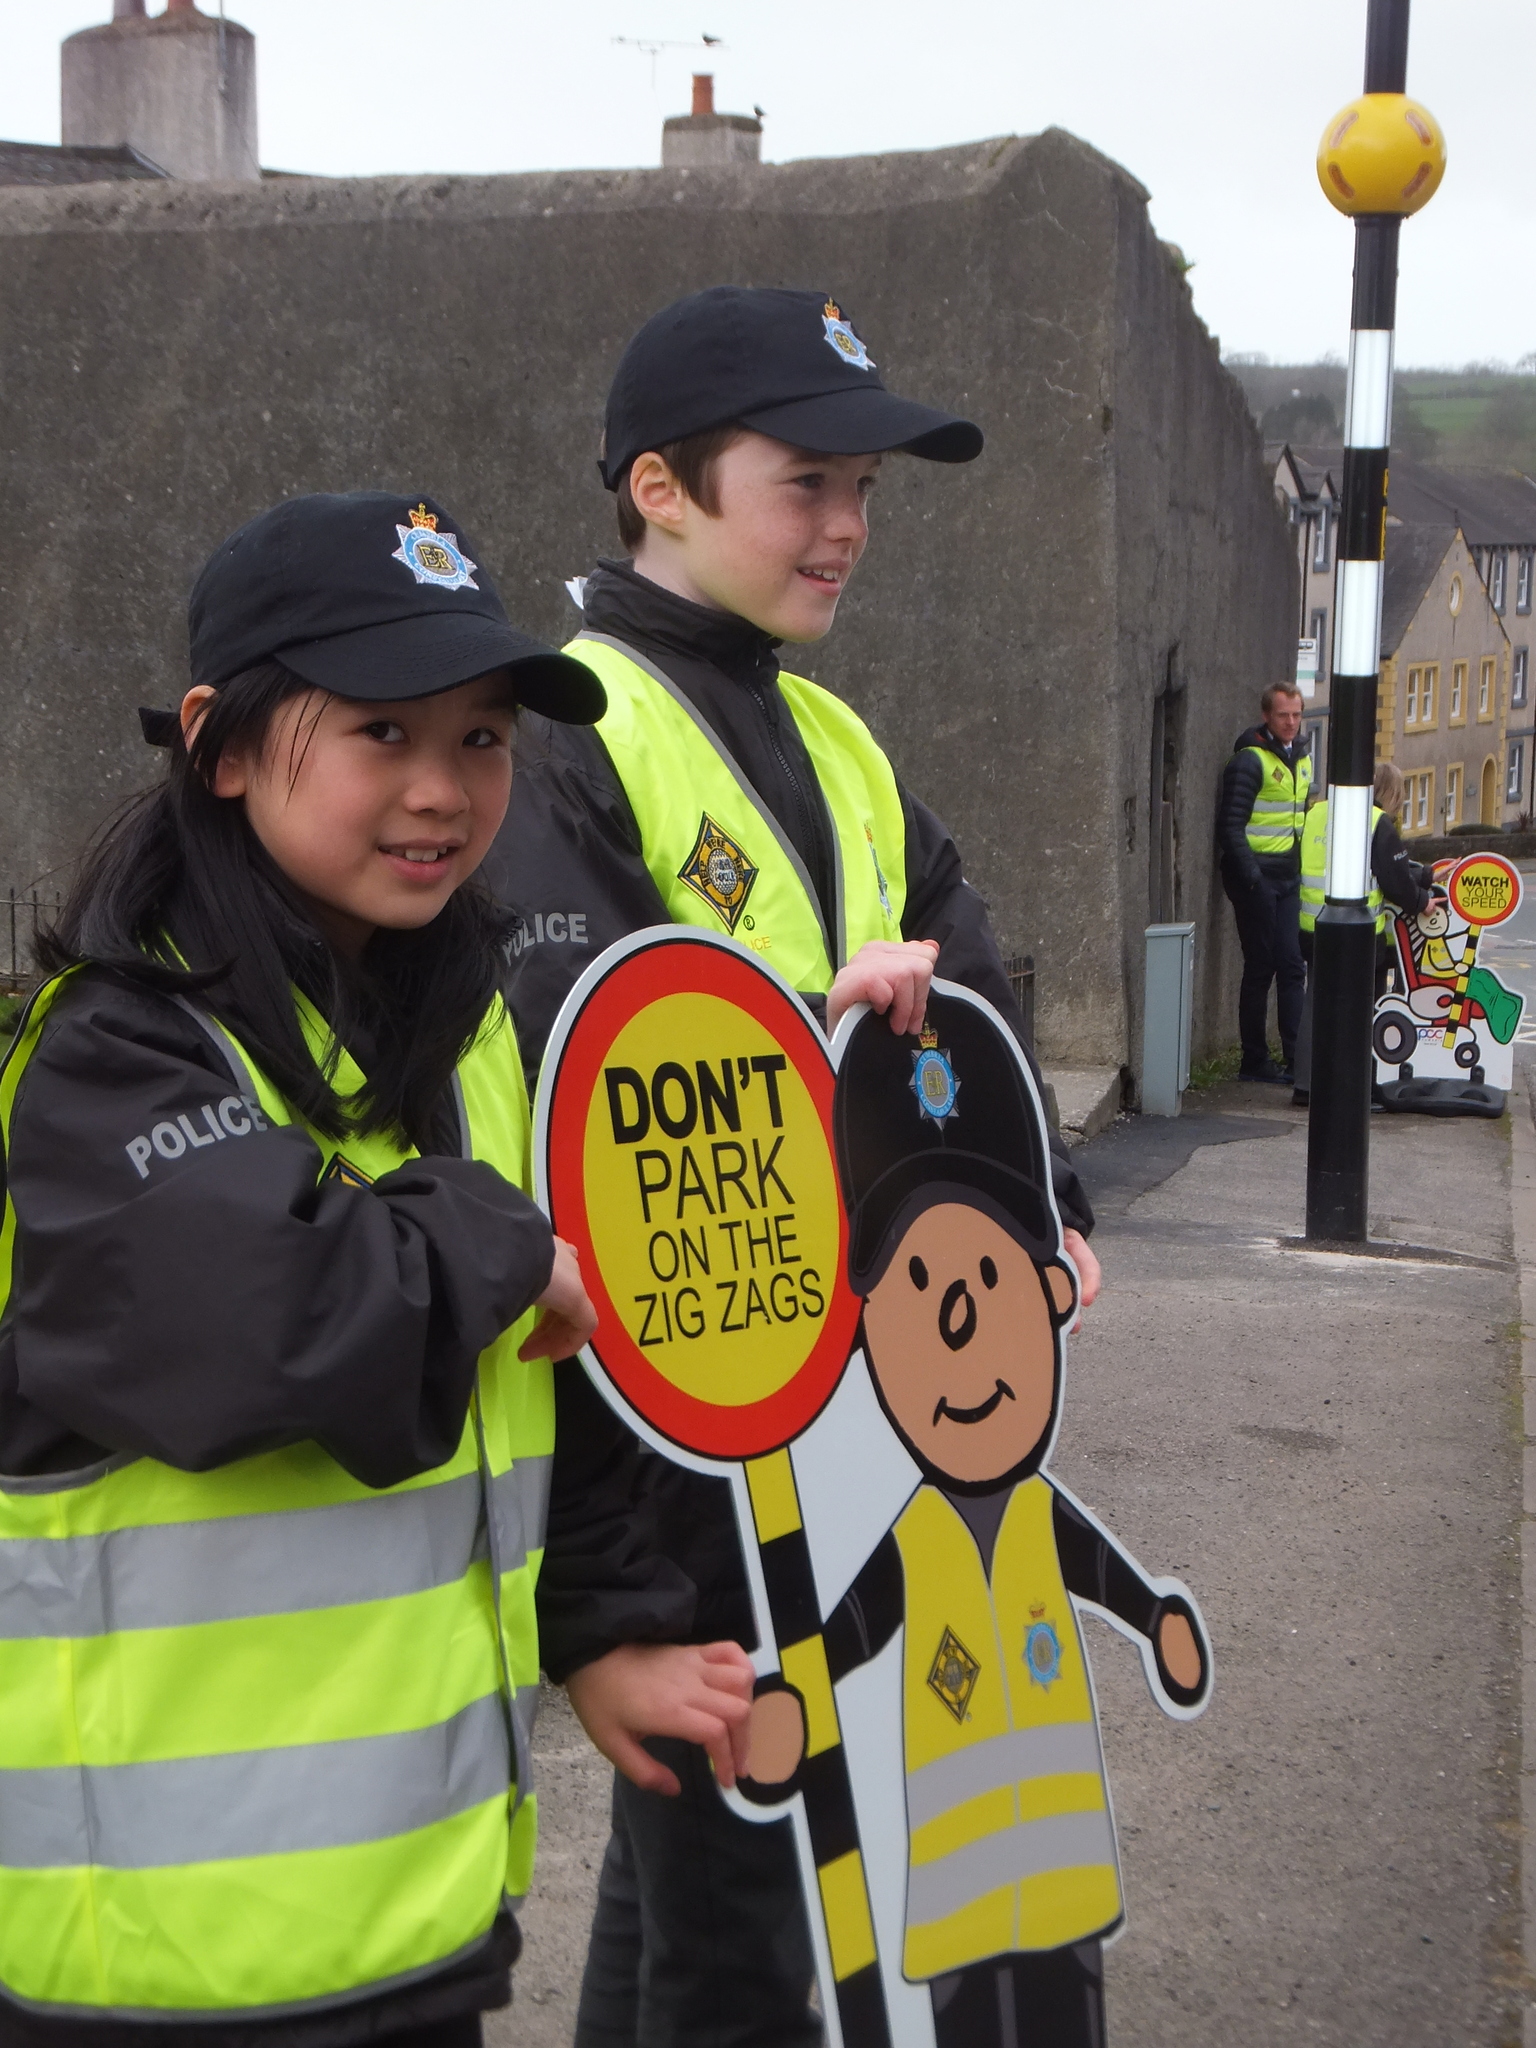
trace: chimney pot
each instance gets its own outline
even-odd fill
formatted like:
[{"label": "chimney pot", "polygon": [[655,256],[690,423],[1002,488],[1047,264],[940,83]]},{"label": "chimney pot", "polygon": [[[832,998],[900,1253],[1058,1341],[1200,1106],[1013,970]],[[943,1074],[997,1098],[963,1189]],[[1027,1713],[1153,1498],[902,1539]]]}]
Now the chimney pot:
[{"label": "chimney pot", "polygon": [[146,11],[145,0],[114,0],[112,17],[114,21],[127,19],[144,18]]},{"label": "chimney pot", "polygon": [[186,12],[197,13],[196,0],[167,0],[166,13],[171,14]]},{"label": "chimney pot", "polygon": [[692,103],[691,112],[693,117],[714,115],[714,82],[712,74],[692,74]]}]

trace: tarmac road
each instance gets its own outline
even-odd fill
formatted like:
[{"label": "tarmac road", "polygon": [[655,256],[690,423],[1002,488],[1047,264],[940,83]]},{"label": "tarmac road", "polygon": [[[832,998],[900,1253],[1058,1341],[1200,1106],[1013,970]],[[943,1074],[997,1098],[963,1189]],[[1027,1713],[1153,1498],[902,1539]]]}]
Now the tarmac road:
[{"label": "tarmac road", "polygon": [[[1507,1124],[1380,1116],[1373,1121],[1373,1236],[1428,1252],[1396,1259],[1315,1254],[1285,1242],[1302,1231],[1306,1121],[1280,1090],[1230,1085],[1193,1098],[1180,1120],[1122,1119],[1077,1155],[1098,1205],[1106,1290],[1072,1347],[1057,1470],[1152,1571],[1182,1575],[1202,1603],[1218,1660],[1215,1699],[1200,1723],[1172,1724],[1150,1702],[1132,1646],[1088,1622],[1124,1864],[1129,1925],[1106,1962],[1112,2048],[1260,2048],[1302,2042],[1345,2048],[1497,2048],[1518,2043],[1527,1985],[1519,1955],[1519,1451]],[[571,2040],[577,1973],[605,1827],[607,1776],[563,1706],[538,1729],[544,1835],[514,2009],[487,2027],[492,2048],[561,2048]]]}]

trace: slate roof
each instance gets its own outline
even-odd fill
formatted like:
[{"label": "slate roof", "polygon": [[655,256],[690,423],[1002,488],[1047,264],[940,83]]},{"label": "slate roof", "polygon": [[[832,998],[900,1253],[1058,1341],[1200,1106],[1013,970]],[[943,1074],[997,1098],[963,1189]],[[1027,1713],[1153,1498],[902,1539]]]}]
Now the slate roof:
[{"label": "slate roof", "polygon": [[[1448,469],[1395,455],[1391,459],[1389,481],[1389,518],[1406,526],[1461,527],[1470,548],[1506,545],[1536,547],[1536,481],[1518,472]],[[1336,478],[1342,477],[1342,451],[1339,447],[1313,446],[1291,449],[1301,472],[1309,464],[1328,468]]]},{"label": "slate roof", "polygon": [[1381,649],[1383,659],[1395,652],[1456,536],[1455,526],[1406,525],[1388,530],[1383,586]]},{"label": "slate roof", "polygon": [[130,146],[50,145],[0,140],[0,185],[55,186],[126,180],[164,179],[170,175]]}]

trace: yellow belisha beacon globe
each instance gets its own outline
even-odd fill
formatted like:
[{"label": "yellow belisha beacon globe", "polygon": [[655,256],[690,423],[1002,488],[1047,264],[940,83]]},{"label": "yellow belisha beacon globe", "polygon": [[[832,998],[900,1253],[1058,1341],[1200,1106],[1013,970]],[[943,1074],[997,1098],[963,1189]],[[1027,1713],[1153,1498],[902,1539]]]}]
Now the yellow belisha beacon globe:
[{"label": "yellow belisha beacon globe", "polygon": [[1343,214],[1409,215],[1419,210],[1438,190],[1447,160],[1443,132],[1428,110],[1402,93],[1371,93],[1353,100],[1328,123],[1317,150],[1317,173],[1325,195]]}]

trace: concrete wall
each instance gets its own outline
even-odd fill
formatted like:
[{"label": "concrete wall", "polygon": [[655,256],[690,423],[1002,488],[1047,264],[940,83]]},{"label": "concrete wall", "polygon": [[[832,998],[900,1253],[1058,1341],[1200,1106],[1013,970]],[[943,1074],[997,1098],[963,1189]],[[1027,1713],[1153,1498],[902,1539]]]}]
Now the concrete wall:
[{"label": "concrete wall", "polygon": [[130,145],[176,179],[220,181],[259,179],[254,36],[239,24],[218,20],[189,7],[148,18],[129,16],[80,31],[65,40],[61,50],[62,143],[113,146]]},{"label": "concrete wall", "polygon": [[[104,810],[147,777],[131,707],[173,698],[185,678],[184,597],[203,555],[229,528],[286,492],[384,485],[439,495],[475,537],[516,618],[555,638],[577,624],[562,583],[617,543],[594,463],[603,393],[622,340],[656,306],[711,281],[789,284],[831,291],[859,324],[893,389],[972,413],[988,432],[987,453],[969,470],[896,460],[881,482],[872,544],[831,637],[800,662],[868,715],[908,783],[951,822],[1008,950],[1037,956],[1041,1050],[1060,1062],[1139,1060],[1140,935],[1152,909],[1153,847],[1170,848],[1161,907],[1201,923],[1198,1052],[1233,1038],[1232,947],[1209,856],[1215,775],[1262,682],[1286,669],[1294,623],[1294,554],[1250,418],[1126,174],[1061,131],[931,153],[690,172],[678,170],[0,193],[0,322],[7,336],[0,437],[12,545],[0,551],[0,695],[11,743],[0,771],[0,887],[57,868]],[[1151,752],[1167,732],[1172,817],[1153,816]]]}]

